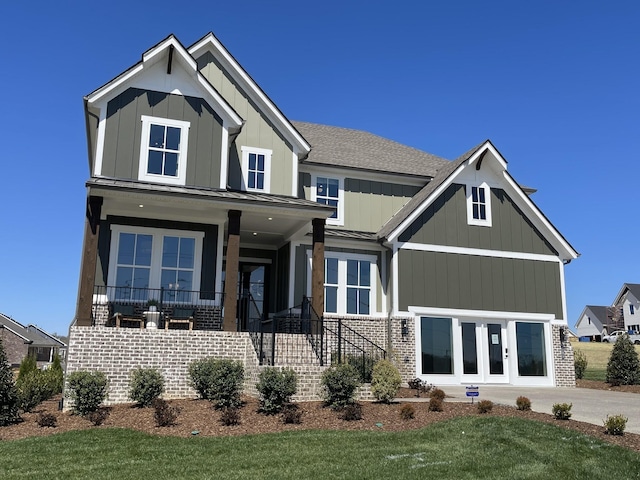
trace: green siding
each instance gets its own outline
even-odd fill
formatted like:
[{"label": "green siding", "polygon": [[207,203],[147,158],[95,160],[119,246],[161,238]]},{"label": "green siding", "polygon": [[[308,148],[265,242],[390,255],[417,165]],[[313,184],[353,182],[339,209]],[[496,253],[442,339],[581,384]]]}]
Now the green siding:
[{"label": "green siding", "polygon": [[241,132],[230,146],[230,160],[228,174],[228,184],[231,188],[240,189],[242,182],[241,161],[242,155],[241,146],[262,148],[272,150],[270,193],[288,195],[292,195],[293,168],[292,170],[293,154],[292,148],[279,133],[274,126],[249,98],[245,91],[229,76],[211,54],[208,52],[196,60],[199,70],[217,90],[245,122]]},{"label": "green siding", "polygon": [[122,225],[179,230],[204,232],[203,247],[201,267],[201,291],[211,292],[215,290],[217,258],[218,226],[202,224],[150,219],[115,216],[108,216],[106,220],[101,221],[98,243],[98,259],[96,271],[96,285],[107,286],[107,280],[111,241],[111,225]]},{"label": "green siding", "polygon": [[560,265],[555,262],[544,262],[528,260],[475,256],[411,250],[400,250],[398,254],[399,284],[399,310],[407,310],[409,306],[415,306],[443,308],[554,314],[556,318],[563,318],[560,281]]},{"label": "green siding", "polygon": [[186,185],[193,186],[219,188],[220,184],[221,147],[222,143],[222,120],[203,99],[130,88],[108,103],[102,168],[102,176],[132,179],[138,178],[141,145],[142,115],[186,121],[190,122],[187,159]]},{"label": "green siding", "polygon": [[468,225],[465,186],[458,184],[453,184],[439,197],[400,235],[399,241],[408,242],[494,250],[553,255],[558,254],[503,190],[491,188],[492,227]]}]

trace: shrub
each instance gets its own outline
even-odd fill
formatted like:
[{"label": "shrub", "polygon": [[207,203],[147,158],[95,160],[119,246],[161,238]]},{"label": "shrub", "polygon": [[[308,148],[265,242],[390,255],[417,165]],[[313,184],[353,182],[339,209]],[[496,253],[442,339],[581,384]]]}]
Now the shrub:
[{"label": "shrub", "polygon": [[431,399],[435,398],[444,401],[444,400],[446,396],[445,392],[441,389],[437,388],[434,388],[430,393],[430,397]]},{"label": "shrub", "polygon": [[241,405],[240,395],[242,391],[242,386],[244,379],[244,368],[241,362],[232,360],[224,359],[205,358],[191,363],[189,367],[189,373],[192,385],[198,392],[203,399],[207,399],[213,402],[217,408],[236,407]]},{"label": "shrub", "polygon": [[428,409],[429,411],[438,412],[442,412],[443,410],[443,400],[438,397],[431,397],[429,403]]},{"label": "shrub", "polygon": [[20,401],[20,408],[26,412],[30,412],[37,405],[49,399],[55,395],[57,378],[46,370],[31,370],[18,377],[16,383],[16,387],[18,391],[18,397]]},{"label": "shrub", "polygon": [[107,395],[108,382],[104,373],[99,371],[92,372],[86,371],[76,371],[68,375],[68,390],[67,395],[73,400],[73,412],[81,415],[85,415],[91,412],[96,411],[105,399]]},{"label": "shrub", "polygon": [[342,418],[346,421],[356,421],[362,419],[362,408],[361,404],[355,402],[349,404],[345,406],[343,411]]},{"label": "shrub", "polygon": [[224,407],[221,414],[220,420],[223,425],[228,426],[238,425],[240,422],[240,412],[239,408],[235,407]]},{"label": "shrub", "polygon": [[624,385],[632,385],[640,382],[640,361],[637,353],[628,335],[624,334],[618,338],[614,344],[607,366],[606,382],[613,386]]},{"label": "shrub", "polygon": [[622,415],[616,415],[610,416],[608,415],[604,422],[605,429],[607,434],[614,435],[623,435],[625,430],[628,419]]},{"label": "shrub", "polygon": [[57,426],[57,418],[54,414],[48,413],[40,413],[37,418],[37,422],[40,427],[52,427],[52,428]]},{"label": "shrub", "polygon": [[38,371],[37,364],[36,356],[31,354],[24,357],[20,364],[18,376],[18,381],[22,377],[24,377],[33,372]]},{"label": "shrub", "polygon": [[292,369],[280,369],[272,367],[266,367],[259,375],[259,381],[256,387],[260,395],[260,407],[261,411],[269,415],[280,413],[285,404],[290,403],[292,396],[297,392],[297,377],[295,373]]},{"label": "shrub", "polygon": [[19,410],[19,402],[18,393],[15,385],[13,373],[8,362],[6,354],[0,338],[0,426],[5,426],[20,421]]},{"label": "shrub", "polygon": [[552,406],[552,412],[554,416],[557,420],[568,420],[572,415],[570,411],[572,407],[572,404],[562,403],[557,403]]},{"label": "shrub", "polygon": [[408,382],[409,388],[416,390],[416,397],[419,398],[421,393],[428,393],[435,387],[433,385],[421,380],[420,378],[414,378]]},{"label": "shrub", "polygon": [[577,349],[574,352],[574,363],[575,373],[576,379],[582,379],[588,365],[587,355],[582,351]]},{"label": "shrub", "polygon": [[144,407],[149,406],[164,392],[164,379],[162,374],[159,370],[152,368],[140,368],[132,371],[130,376],[129,387],[129,398],[139,405]]},{"label": "shrub", "polygon": [[327,369],[321,376],[322,394],[326,404],[335,409],[340,409],[353,402],[356,391],[361,384],[359,375],[355,368],[349,364],[340,364]]},{"label": "shrub", "polygon": [[86,417],[94,426],[99,426],[103,424],[106,420],[110,413],[108,409],[103,407],[89,412]]},{"label": "shrub", "polygon": [[372,393],[377,400],[386,403],[388,403],[395,398],[402,382],[401,376],[395,365],[390,360],[379,360],[373,367],[371,386]]},{"label": "shrub", "polygon": [[406,404],[404,405],[403,405],[400,411],[400,417],[404,420],[409,420],[415,418],[415,409],[412,405]]},{"label": "shrub", "polygon": [[157,426],[162,427],[169,426],[174,424],[176,420],[180,410],[178,407],[173,407],[169,405],[167,401],[159,398],[155,398],[152,402],[152,405],[154,409],[154,418]]},{"label": "shrub", "polygon": [[282,411],[282,419],[283,423],[288,424],[300,424],[301,422],[302,411],[299,408],[297,404],[290,403],[283,406]]},{"label": "shrub", "polygon": [[376,362],[377,358],[368,355],[362,354],[349,354],[345,355],[344,362],[354,367],[358,373],[361,383],[370,383],[372,380],[373,369]]},{"label": "shrub", "polygon": [[493,406],[493,402],[489,400],[482,400],[477,403],[477,409],[478,413],[482,414],[489,413],[492,411]]},{"label": "shrub", "polygon": [[516,405],[518,410],[523,411],[527,411],[531,410],[531,402],[527,397],[523,396],[519,396],[516,400]]}]

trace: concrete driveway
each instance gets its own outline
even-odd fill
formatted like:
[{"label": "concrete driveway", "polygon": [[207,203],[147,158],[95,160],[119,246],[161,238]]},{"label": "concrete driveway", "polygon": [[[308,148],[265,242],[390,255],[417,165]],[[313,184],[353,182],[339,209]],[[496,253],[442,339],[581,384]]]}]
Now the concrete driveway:
[{"label": "concrete driveway", "polygon": [[[628,418],[626,432],[640,434],[640,394],[591,389],[577,388],[535,387],[491,386],[479,385],[479,399],[490,400],[497,404],[510,405],[515,405],[516,398],[521,395],[528,397],[532,404],[533,411],[551,414],[553,403],[572,403],[572,419],[590,423],[602,426],[607,415],[621,414]],[[448,396],[447,401],[469,401],[472,399],[466,397],[466,386],[441,386]]]}]

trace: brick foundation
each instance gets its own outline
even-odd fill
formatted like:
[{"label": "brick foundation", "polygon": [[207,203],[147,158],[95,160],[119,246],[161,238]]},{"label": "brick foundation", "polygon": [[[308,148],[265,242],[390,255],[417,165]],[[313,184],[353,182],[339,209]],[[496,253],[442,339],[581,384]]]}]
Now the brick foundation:
[{"label": "brick foundation", "polygon": [[552,325],[552,338],[553,352],[555,371],[555,386],[560,387],[576,387],[574,360],[574,354],[573,349],[567,337],[563,345],[561,345],[559,332],[562,327],[558,325]]}]

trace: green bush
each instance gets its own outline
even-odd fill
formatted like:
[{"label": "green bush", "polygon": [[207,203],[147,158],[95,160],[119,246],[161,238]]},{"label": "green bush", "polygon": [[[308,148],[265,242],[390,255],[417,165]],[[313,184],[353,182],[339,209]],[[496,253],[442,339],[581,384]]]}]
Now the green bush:
[{"label": "green bush", "polygon": [[273,367],[267,367],[260,372],[259,376],[259,380],[256,387],[260,395],[260,407],[261,411],[269,415],[280,413],[284,405],[290,403],[292,396],[297,392],[297,377],[295,373],[292,369],[280,369]]},{"label": "green bush", "polygon": [[299,409],[298,405],[290,403],[283,406],[282,411],[282,419],[283,423],[288,424],[301,424],[302,411]]},{"label": "green bush", "polygon": [[401,376],[395,365],[390,360],[379,360],[373,367],[371,386],[372,393],[377,400],[386,403],[391,402],[396,396],[402,382]]},{"label": "green bush", "polygon": [[53,362],[48,370],[46,370],[47,374],[51,376],[50,381],[54,391],[54,395],[60,394],[63,390],[64,380],[64,374],[59,355],[55,354],[53,358]]},{"label": "green bush", "polygon": [[152,402],[152,406],[154,407],[154,418],[158,427],[162,427],[169,426],[174,424],[180,411],[179,407],[173,407],[168,404],[165,400],[159,398],[155,398]]},{"label": "green bush", "polygon": [[22,377],[24,377],[33,372],[38,371],[37,364],[37,360],[35,355],[30,354],[23,358],[20,364],[18,375],[18,381]]},{"label": "green bush", "polygon": [[523,396],[519,396],[516,400],[516,405],[518,410],[523,411],[527,411],[531,410],[531,402],[527,397]]},{"label": "green bush", "polygon": [[132,371],[130,376],[129,387],[129,398],[141,406],[145,407],[151,405],[155,399],[159,397],[164,392],[164,379],[162,374],[159,370],[152,368],[140,368]]},{"label": "green bush", "polygon": [[17,390],[15,385],[13,373],[8,362],[6,354],[0,338],[0,426],[6,426],[20,421],[19,408],[19,399]]},{"label": "green bush", "polygon": [[403,405],[400,411],[400,417],[404,420],[409,420],[415,418],[415,409],[412,405],[406,404],[404,405]]},{"label": "green bush", "polygon": [[607,433],[611,435],[623,435],[625,430],[628,419],[622,415],[617,415],[609,416],[604,420],[604,425]]},{"label": "green bush", "polygon": [[587,355],[582,351],[577,349],[574,352],[574,363],[575,373],[576,379],[582,379],[588,365]]},{"label": "green bush", "polygon": [[241,362],[227,359],[217,359],[210,357],[204,359],[193,361],[189,367],[189,372],[191,384],[199,394],[201,398],[213,401],[217,408],[236,407],[241,405],[240,395],[242,391],[242,386],[244,379],[244,368]]},{"label": "green bush", "polygon": [[57,387],[57,379],[55,373],[48,370],[44,371],[36,369],[32,371],[27,371],[18,377],[16,384],[18,395],[20,408],[25,412],[30,412],[36,406],[55,395]]},{"label": "green bush", "polygon": [[85,371],[77,371],[68,375],[68,390],[67,395],[73,402],[72,412],[82,415],[85,415],[98,409],[107,396],[108,383],[105,373],[98,371],[93,372]]},{"label": "green bush", "polygon": [[572,415],[570,411],[572,407],[572,404],[562,403],[557,403],[552,406],[552,412],[555,418],[559,420],[569,420]]},{"label": "green bush", "polygon": [[340,409],[354,402],[356,391],[361,384],[360,376],[355,368],[349,364],[340,364],[331,367],[324,372],[321,377],[322,393],[325,403],[329,406],[335,409]]},{"label": "green bush", "polygon": [[628,335],[624,334],[618,338],[614,344],[607,366],[606,382],[613,386],[624,385],[632,385],[640,382],[640,361],[637,353]]},{"label": "green bush", "polygon": [[477,409],[478,413],[482,414],[489,413],[492,411],[493,406],[493,402],[489,400],[482,400],[477,403]]}]

